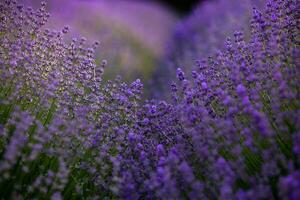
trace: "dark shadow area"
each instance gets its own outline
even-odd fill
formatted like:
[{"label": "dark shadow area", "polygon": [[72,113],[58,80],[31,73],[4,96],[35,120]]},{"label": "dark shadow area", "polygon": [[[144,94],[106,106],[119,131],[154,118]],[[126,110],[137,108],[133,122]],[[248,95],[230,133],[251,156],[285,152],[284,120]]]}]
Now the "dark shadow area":
[{"label": "dark shadow area", "polygon": [[206,1],[204,0],[157,0],[157,1],[162,3],[169,7],[175,11],[179,14],[181,15],[185,15],[189,13],[195,6],[201,2]]}]

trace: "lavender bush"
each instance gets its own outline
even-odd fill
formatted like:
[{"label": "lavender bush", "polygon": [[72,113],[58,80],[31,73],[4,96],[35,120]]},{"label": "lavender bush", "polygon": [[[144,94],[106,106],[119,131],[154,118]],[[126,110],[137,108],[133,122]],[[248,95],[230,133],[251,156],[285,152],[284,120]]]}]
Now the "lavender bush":
[{"label": "lavender bush", "polygon": [[243,32],[235,32],[233,40],[227,39],[225,48],[216,55],[198,62],[197,68],[190,72],[180,69],[176,71],[178,82],[171,85],[171,102],[152,100],[141,102],[143,84],[138,80],[130,84],[123,83],[120,78],[104,83],[101,78],[105,65],[105,61],[99,66],[95,64],[94,53],[97,43],[91,47],[86,46],[84,39],[74,39],[69,43],[65,42],[62,36],[68,32],[68,26],[61,31],[46,30],[43,26],[49,17],[44,4],[37,11],[17,5],[14,1],[7,0],[0,3],[0,63],[0,92],[0,199],[219,199],[300,199],[300,122],[299,17],[299,4],[297,0],[270,0],[263,12],[253,8],[253,16],[251,22],[249,41],[245,41]]},{"label": "lavender bush", "polygon": [[69,43],[63,42],[63,35],[67,33],[69,28],[65,27],[62,31],[53,31],[42,28],[49,16],[45,9],[45,2],[36,12],[31,8],[24,8],[13,1],[5,1],[0,3],[1,17],[1,49],[1,110],[0,114],[1,124],[1,156],[0,171],[2,176],[0,181],[1,197],[6,199],[27,198],[47,199],[51,197],[58,200],[62,196],[66,199],[84,197],[86,198],[112,196],[110,179],[112,168],[110,157],[116,153],[119,144],[129,128],[135,121],[137,107],[142,85],[138,79],[130,85],[121,82],[120,77],[103,85],[101,77],[106,64],[105,60],[99,67],[95,64],[94,53],[97,41],[93,47],[85,47],[85,38],[75,39]]},{"label": "lavender bush", "polygon": [[250,42],[245,42],[243,33],[239,32],[234,33],[234,41],[227,39],[226,51],[220,51],[217,56],[207,60],[199,61],[198,67],[187,76],[181,69],[177,69],[177,76],[180,83],[172,85],[173,101],[172,105],[157,103],[149,103],[144,106],[144,113],[141,117],[141,125],[134,135],[133,145],[125,157],[131,157],[130,162],[123,157],[119,160],[121,168],[120,172],[124,197],[131,195],[128,199],[137,199],[141,196],[146,199],[299,199],[299,161],[299,146],[297,141],[299,137],[299,56],[299,25],[297,20],[299,16],[297,12],[299,5],[296,1],[270,1],[266,6],[265,13],[254,9],[251,24],[251,35]]}]

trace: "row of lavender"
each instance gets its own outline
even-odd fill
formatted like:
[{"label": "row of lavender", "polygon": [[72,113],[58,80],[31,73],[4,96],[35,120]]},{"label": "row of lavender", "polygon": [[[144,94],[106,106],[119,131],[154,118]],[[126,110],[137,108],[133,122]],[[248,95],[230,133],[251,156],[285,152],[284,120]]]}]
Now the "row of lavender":
[{"label": "row of lavender", "polygon": [[219,52],[217,56],[199,62],[195,70],[186,74],[181,69],[177,70],[178,83],[171,86],[172,99],[169,103],[155,100],[141,102],[142,83],[138,80],[129,85],[122,82],[120,78],[104,83],[101,78],[106,62],[97,67],[93,54],[98,43],[91,47],[86,47],[84,39],[74,39],[69,43],[64,42],[63,37],[68,31],[68,26],[61,31],[46,30],[43,26],[49,17],[44,2],[38,11],[18,5],[13,1],[7,0],[0,3],[0,76],[0,199],[186,199],[299,199],[300,175],[300,127],[299,12],[299,3],[295,0],[272,0],[267,4],[264,12],[253,9],[250,40],[246,42],[242,32],[235,32],[234,42],[227,40],[225,50]]}]

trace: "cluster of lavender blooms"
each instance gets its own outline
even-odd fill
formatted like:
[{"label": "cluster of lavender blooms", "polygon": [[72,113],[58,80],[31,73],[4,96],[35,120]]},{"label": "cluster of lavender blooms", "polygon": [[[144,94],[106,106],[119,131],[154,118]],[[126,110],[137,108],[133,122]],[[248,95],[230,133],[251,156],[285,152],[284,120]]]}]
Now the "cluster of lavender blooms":
[{"label": "cluster of lavender blooms", "polygon": [[40,9],[36,11],[30,8],[24,8],[13,1],[7,0],[0,3],[0,187],[0,199],[71,199],[75,198],[96,199],[209,199],[300,199],[300,115],[299,4],[298,0],[271,0],[267,3],[263,12],[253,8],[249,41],[245,41],[243,32],[235,32],[233,41],[227,38],[225,49],[218,52],[216,56],[197,62],[197,66],[192,72],[186,72],[180,68],[176,71],[178,82],[171,85],[171,102],[152,100],[141,102],[143,84],[138,80],[130,84],[123,83],[118,76],[115,80],[104,83],[101,78],[106,64],[104,60],[100,67],[95,64],[94,53],[97,43],[91,48],[86,46],[83,39],[74,39],[69,43],[64,42],[63,35],[67,33],[69,28],[65,27],[62,31],[53,31],[42,28],[49,16],[43,2]]},{"label": "cluster of lavender blooms", "polygon": [[120,167],[122,195],[128,199],[164,199],[300,199],[299,189],[300,159],[299,143],[300,131],[300,78],[299,19],[299,1],[287,0],[272,0],[267,3],[263,13],[254,8],[251,23],[251,34],[249,42],[245,42],[243,32],[235,32],[233,41],[228,38],[224,51],[219,51],[217,56],[198,62],[198,66],[190,74],[186,73],[181,69],[177,69],[178,84],[172,84],[172,96],[173,102],[169,104],[149,102],[144,105],[139,130],[129,135],[130,149],[126,155],[119,158],[118,163]]},{"label": "cluster of lavender blooms", "polygon": [[62,199],[77,198],[81,197],[102,199],[113,195],[110,187],[114,187],[111,180],[112,167],[111,156],[119,152],[118,147],[126,137],[127,132],[135,121],[138,104],[142,90],[142,83],[138,80],[129,85],[122,82],[119,77],[104,84],[101,78],[106,61],[99,66],[96,65],[94,52],[98,42],[91,47],[85,45],[86,38],[74,39],[69,43],[64,42],[63,37],[69,30],[68,26],[60,31],[54,31],[43,28],[49,17],[45,8],[46,4],[42,3],[40,8],[36,10],[18,5],[15,1],[8,0],[0,2],[0,63],[0,164],[0,199]]}]

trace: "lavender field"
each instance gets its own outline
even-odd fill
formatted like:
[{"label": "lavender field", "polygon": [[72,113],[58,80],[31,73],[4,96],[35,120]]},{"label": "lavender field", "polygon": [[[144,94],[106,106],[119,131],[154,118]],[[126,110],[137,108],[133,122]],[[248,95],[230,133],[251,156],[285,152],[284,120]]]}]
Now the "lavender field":
[{"label": "lavender field", "polygon": [[[184,17],[179,17],[156,4],[145,6],[146,1],[119,1],[122,9],[110,10],[108,1],[62,1],[58,11],[54,9],[58,2],[0,0],[0,200],[44,199],[49,200],[71,199],[106,200],[254,200],[300,200],[300,0],[243,0],[207,0],[197,5]],[[87,18],[79,13],[89,13]]]}]

